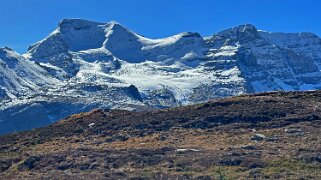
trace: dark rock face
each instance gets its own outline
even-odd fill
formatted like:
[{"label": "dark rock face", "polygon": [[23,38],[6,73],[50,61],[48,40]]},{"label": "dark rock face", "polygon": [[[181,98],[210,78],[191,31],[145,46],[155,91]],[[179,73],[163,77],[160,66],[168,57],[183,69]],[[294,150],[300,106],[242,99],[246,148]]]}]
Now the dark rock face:
[{"label": "dark rock face", "polygon": [[6,91],[0,88],[0,98],[3,99],[9,99],[9,97],[6,92]]},{"label": "dark rock face", "polygon": [[0,161],[0,172],[3,172],[7,170],[11,167],[12,163],[13,163],[11,159],[3,159],[1,160]]},{"label": "dark rock face", "polygon": [[259,37],[256,27],[250,24],[245,24],[247,25],[242,25],[232,28],[228,29],[213,35],[213,37],[214,39],[223,40],[221,45],[236,45],[234,44],[238,42],[242,43],[246,43],[251,41],[254,40]]},{"label": "dark rock face", "polygon": [[152,106],[154,106],[158,108],[166,108],[178,106],[179,104],[175,98],[175,97],[172,91],[171,91],[165,87],[164,88],[150,91],[150,93],[149,91],[146,98],[146,102]]},{"label": "dark rock face", "polygon": [[36,167],[37,161],[38,163],[41,159],[41,157],[39,156],[31,156],[28,158],[22,163],[18,165],[18,170],[21,171],[30,170]]},{"label": "dark rock face", "polygon": [[130,96],[134,97],[133,98],[138,100],[139,101],[143,101],[143,100],[140,94],[138,89],[134,85],[130,85],[126,90]]}]

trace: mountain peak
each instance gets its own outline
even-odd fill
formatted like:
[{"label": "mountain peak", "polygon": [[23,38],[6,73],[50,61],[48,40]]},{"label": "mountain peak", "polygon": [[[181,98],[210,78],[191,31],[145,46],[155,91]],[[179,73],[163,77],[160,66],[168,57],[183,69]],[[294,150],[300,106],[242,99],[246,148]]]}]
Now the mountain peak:
[{"label": "mountain peak", "polygon": [[256,27],[254,25],[250,24],[243,24],[245,25],[241,25],[231,28],[227,29],[218,33],[214,34],[214,37],[217,37],[225,39],[234,40],[231,42],[242,42],[240,43],[248,42],[258,37],[258,31]]},{"label": "mountain peak", "polygon": [[8,47],[1,47],[0,50],[0,59],[5,59],[10,58],[8,59],[14,58],[18,59],[20,58],[20,54],[19,54],[12,49]]},{"label": "mountain peak", "polygon": [[216,34],[224,34],[229,35],[233,34],[246,33],[256,33],[257,31],[257,29],[254,25],[250,24],[243,24],[245,25],[241,25],[230,28],[225,30],[218,33]]},{"label": "mountain peak", "polygon": [[108,23],[114,26],[115,25],[118,26],[116,25],[121,26],[123,26],[121,24],[116,21],[113,20]]},{"label": "mountain peak", "polygon": [[257,31],[257,28],[252,24],[242,24],[244,25],[240,25],[233,28],[236,29],[242,32],[249,31]]},{"label": "mountain peak", "polygon": [[64,19],[59,22],[58,27],[61,28],[68,28],[72,27],[77,28],[88,26],[95,26],[104,24],[105,23],[101,23],[88,20],[73,18],[75,19]]},{"label": "mountain peak", "polygon": [[108,24],[109,27],[108,30],[112,30],[118,32],[124,32],[136,34],[134,33],[127,28],[122,25],[119,23],[115,21],[110,21]]},{"label": "mountain peak", "polygon": [[197,32],[185,32],[178,34],[181,35],[183,37],[195,37],[199,38],[202,36]]},{"label": "mountain peak", "polygon": [[14,50],[8,47],[0,47],[0,52],[3,52],[12,51]]},{"label": "mountain peak", "polygon": [[106,25],[111,29],[126,29],[127,31],[127,28],[126,28],[116,21],[112,21],[105,23],[98,22],[82,19],[76,18],[73,18],[69,19],[65,19],[61,20],[58,24],[58,28],[63,29],[69,29],[71,28],[75,30],[79,30],[88,28],[93,26]]}]

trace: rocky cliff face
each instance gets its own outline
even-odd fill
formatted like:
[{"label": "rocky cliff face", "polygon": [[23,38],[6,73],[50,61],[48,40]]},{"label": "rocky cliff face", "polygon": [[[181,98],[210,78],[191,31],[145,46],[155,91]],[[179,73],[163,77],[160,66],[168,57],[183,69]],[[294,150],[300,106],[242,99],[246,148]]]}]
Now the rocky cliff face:
[{"label": "rocky cliff face", "polygon": [[115,109],[140,110],[158,108],[171,107],[202,102],[211,99],[250,93],[280,90],[290,91],[297,90],[312,90],[321,88],[321,39],[312,33],[270,33],[258,30],[252,25],[242,25],[216,33],[208,37],[202,37],[199,33],[188,32],[161,39],[150,39],[137,34],[115,22],[105,23],[100,23],[77,19],[67,19],[61,21],[56,29],[46,38],[30,46],[26,54],[20,55],[7,48],[2,48],[0,52],[0,95],[1,99],[0,112],[0,133],[5,133],[23,130],[46,125],[72,114],[98,107]]}]

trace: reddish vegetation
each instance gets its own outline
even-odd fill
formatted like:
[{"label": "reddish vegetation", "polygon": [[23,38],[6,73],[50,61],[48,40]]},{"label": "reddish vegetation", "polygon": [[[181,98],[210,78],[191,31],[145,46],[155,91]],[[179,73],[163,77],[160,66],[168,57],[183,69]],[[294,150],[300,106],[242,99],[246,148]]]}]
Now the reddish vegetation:
[{"label": "reddish vegetation", "polygon": [[98,109],[93,111],[72,116],[48,127],[37,129],[27,132],[9,135],[0,137],[0,173],[3,178],[44,178],[48,177],[62,179],[76,178],[121,179],[139,178],[165,179],[169,178],[188,179],[217,179],[221,178],[236,179],[256,178],[261,179],[299,178],[308,179],[321,179],[321,142],[320,138],[321,118],[321,90],[312,92],[279,92],[229,98],[196,105],[177,108],[144,112],[132,112],[116,110],[112,111]]}]

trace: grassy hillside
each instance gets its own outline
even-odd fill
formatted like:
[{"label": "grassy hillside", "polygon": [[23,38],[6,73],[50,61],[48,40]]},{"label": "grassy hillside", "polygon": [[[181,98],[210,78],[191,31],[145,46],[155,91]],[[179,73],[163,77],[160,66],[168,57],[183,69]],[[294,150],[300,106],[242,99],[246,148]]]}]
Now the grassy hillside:
[{"label": "grassy hillside", "polygon": [[212,101],[202,104],[177,108],[144,112],[112,111],[98,109],[91,112],[74,115],[47,127],[25,132],[0,137],[0,174],[3,179],[20,179],[25,178],[36,179],[45,178],[70,179],[163,179],[305,179],[321,179],[321,91],[309,92],[278,92],[236,97]]}]

